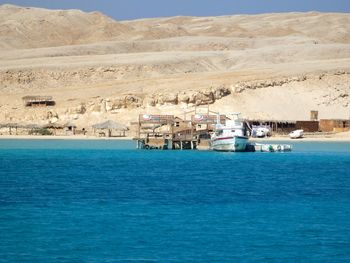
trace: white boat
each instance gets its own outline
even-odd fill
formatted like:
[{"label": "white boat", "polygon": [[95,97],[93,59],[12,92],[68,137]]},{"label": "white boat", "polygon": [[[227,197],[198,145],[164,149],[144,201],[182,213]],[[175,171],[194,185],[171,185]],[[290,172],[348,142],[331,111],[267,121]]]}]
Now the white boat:
[{"label": "white boat", "polygon": [[225,125],[220,124],[220,117],[218,117],[218,122],[215,127],[215,132],[211,136],[211,148],[216,151],[245,151],[248,142],[248,138],[246,135],[246,131],[243,122],[239,118],[239,114],[235,113],[236,114],[229,114],[235,117],[235,118],[231,120],[227,120]]},{"label": "white boat", "polygon": [[302,138],[304,134],[304,131],[300,129],[301,130],[296,130],[291,132],[289,135],[291,139],[293,139]]}]

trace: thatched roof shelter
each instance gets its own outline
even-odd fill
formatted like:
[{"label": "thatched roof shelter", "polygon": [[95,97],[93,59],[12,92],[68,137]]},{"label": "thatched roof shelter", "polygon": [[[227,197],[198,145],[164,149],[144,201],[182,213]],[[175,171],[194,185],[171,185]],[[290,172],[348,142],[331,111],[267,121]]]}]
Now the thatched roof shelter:
[{"label": "thatched roof shelter", "polygon": [[0,128],[17,128],[22,127],[22,125],[18,123],[0,123]]},{"label": "thatched roof shelter", "polygon": [[[96,129],[101,130],[108,130],[108,132],[107,136],[110,137],[112,136],[112,130],[116,131],[120,133],[119,136],[125,136],[125,132],[129,129],[126,126],[116,122],[109,120],[108,121],[96,124],[91,127],[94,129],[94,134]],[[107,135],[103,132],[100,132],[100,136],[105,136]]]},{"label": "thatched roof shelter", "polygon": [[12,129],[15,129],[16,131],[16,136],[17,134],[17,129],[18,129],[37,130],[43,128],[43,126],[38,124],[32,123],[22,123],[11,122],[7,123],[0,123],[0,128],[8,128],[9,130],[10,135],[12,135]]},{"label": "thatched roof shelter", "polygon": [[63,129],[64,127],[64,125],[59,123],[51,123],[44,125],[43,128],[50,129]]},{"label": "thatched roof shelter", "polygon": [[23,122],[25,123],[0,123],[0,128],[15,128],[32,129],[38,129],[45,128],[45,125],[34,123],[29,123]]},{"label": "thatched roof shelter", "polygon": [[121,131],[126,131],[129,129],[126,126],[119,123],[115,122],[111,120],[108,120],[108,121],[96,124],[92,126],[95,129],[105,129]]},{"label": "thatched roof shelter", "polygon": [[29,129],[40,129],[44,127],[44,125],[36,124],[26,124],[22,126],[22,128]]}]

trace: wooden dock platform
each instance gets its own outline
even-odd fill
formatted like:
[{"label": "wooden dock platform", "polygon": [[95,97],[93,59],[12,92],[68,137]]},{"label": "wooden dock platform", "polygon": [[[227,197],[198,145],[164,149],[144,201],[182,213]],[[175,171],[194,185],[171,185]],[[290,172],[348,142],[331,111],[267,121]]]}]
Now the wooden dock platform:
[{"label": "wooden dock platform", "polygon": [[[183,150],[187,149],[192,150],[199,148],[202,149],[206,147],[209,149],[209,145],[207,141],[210,136],[210,132],[212,132],[217,121],[217,114],[208,110],[206,113],[190,112],[187,114],[193,114],[188,118],[184,117],[184,119],[170,115],[160,115],[140,114],[137,124],[137,136],[133,139],[137,141],[137,149],[178,149]],[[220,121],[225,122],[225,116],[220,116]]]}]

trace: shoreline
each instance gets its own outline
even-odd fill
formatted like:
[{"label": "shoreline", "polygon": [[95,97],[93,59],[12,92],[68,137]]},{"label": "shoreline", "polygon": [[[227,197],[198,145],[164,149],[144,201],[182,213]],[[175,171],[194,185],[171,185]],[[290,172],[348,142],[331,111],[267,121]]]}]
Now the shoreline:
[{"label": "shoreline", "polygon": [[105,137],[85,136],[81,136],[77,135],[71,136],[54,136],[34,135],[0,135],[0,141],[3,140],[12,140],[10,139],[19,140],[118,140],[122,141],[129,140],[133,140],[133,138],[131,137]]},{"label": "shoreline", "polygon": [[297,139],[292,139],[286,136],[271,136],[273,137],[261,138],[251,138],[250,141],[255,142],[267,142],[271,141],[271,142],[275,141],[292,142],[340,142],[350,142],[350,136],[323,136],[321,137],[317,136],[305,137]]},{"label": "shoreline", "polygon": [[[133,140],[133,137],[105,137],[85,136],[81,136],[77,135],[73,136],[52,136],[30,135],[0,135],[0,140],[41,140],[102,140],[100,141],[107,140],[121,140],[119,141]],[[350,142],[350,137],[348,133],[345,135],[337,134],[330,136],[324,136],[320,137],[316,136],[306,137],[298,139],[291,139],[286,136],[275,136],[264,138],[250,138],[250,141],[260,143],[258,142],[280,141],[293,143],[296,142]]]}]

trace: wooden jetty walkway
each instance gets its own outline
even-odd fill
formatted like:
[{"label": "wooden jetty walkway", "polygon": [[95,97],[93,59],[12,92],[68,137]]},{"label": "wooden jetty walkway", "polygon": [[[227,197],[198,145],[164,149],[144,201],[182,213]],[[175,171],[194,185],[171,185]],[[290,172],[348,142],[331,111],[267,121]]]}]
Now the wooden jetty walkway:
[{"label": "wooden jetty walkway", "polygon": [[[183,119],[172,115],[158,115],[140,114],[137,123],[137,137],[133,140],[137,140],[137,149],[188,149],[209,148],[210,131],[211,133],[213,131],[218,118],[216,112],[207,111],[206,113],[198,113],[194,110],[186,113]],[[224,123],[227,117],[221,114],[220,118],[220,122]],[[189,119],[187,115],[191,115]]]}]

